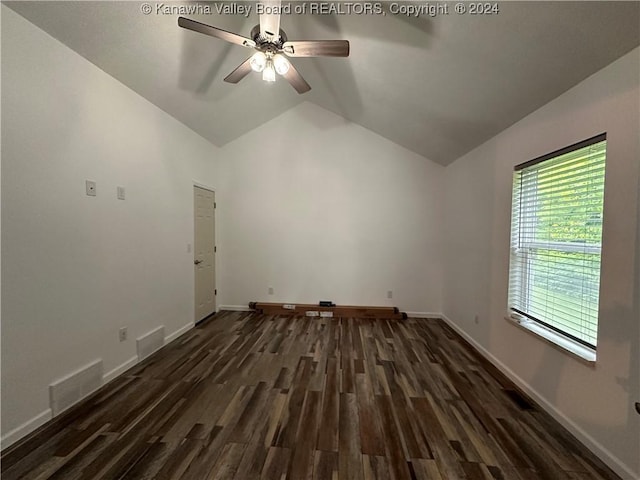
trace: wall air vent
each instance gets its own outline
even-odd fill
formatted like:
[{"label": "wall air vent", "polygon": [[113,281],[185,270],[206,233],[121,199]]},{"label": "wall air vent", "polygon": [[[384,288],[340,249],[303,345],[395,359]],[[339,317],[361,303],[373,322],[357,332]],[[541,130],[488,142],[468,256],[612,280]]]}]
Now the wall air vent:
[{"label": "wall air vent", "polygon": [[55,416],[70,407],[96,390],[103,384],[103,361],[100,359],[61,379],[56,381],[49,386],[50,398],[50,405],[53,415]]}]

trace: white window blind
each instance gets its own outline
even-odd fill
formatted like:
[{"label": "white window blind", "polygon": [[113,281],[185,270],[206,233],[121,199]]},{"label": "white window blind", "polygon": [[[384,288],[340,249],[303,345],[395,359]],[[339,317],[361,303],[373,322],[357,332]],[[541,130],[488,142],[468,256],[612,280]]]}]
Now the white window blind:
[{"label": "white window blind", "polygon": [[509,296],[509,306],[511,310],[595,349],[597,341],[598,308],[606,146],[606,135],[598,136],[517,166],[514,175],[512,215]]}]

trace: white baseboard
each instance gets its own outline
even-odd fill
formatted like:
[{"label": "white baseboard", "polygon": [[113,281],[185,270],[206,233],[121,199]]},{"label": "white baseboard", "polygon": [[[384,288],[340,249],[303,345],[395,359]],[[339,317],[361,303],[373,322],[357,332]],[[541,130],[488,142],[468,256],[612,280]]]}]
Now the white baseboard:
[{"label": "white baseboard", "polygon": [[239,305],[222,305],[218,307],[218,311],[224,311],[222,310],[231,311],[252,311],[252,309],[247,306]]},{"label": "white baseboard", "polygon": [[525,393],[529,396],[557,421],[580,441],[585,446],[621,477],[625,480],[638,480],[638,475],[632,471],[630,467],[625,464],[578,425],[559,410],[555,406],[542,396],[506,365],[476,341],[444,314],[440,314],[438,318],[441,318],[467,341],[482,355],[495,366]]},{"label": "white baseboard", "polygon": [[108,372],[103,376],[103,381],[105,385],[107,383],[123,373],[130,368],[136,365],[138,359],[137,355],[132,357],[123,363]]},{"label": "white baseboard", "polygon": [[[46,410],[9,432],[0,439],[0,450],[3,450],[32,432],[50,420],[54,419],[51,408]],[[103,375],[103,386],[129,369],[139,363],[136,355]],[[194,323],[189,323],[181,327],[166,338],[163,348],[168,344],[189,330],[194,327]]]},{"label": "white baseboard", "polygon": [[0,449],[3,450],[30,433],[46,423],[48,421],[52,419],[52,410],[49,408],[21,425],[10,431],[0,439]]},{"label": "white baseboard", "polygon": [[[138,363],[138,355],[132,357],[120,365],[108,372],[103,376],[103,380],[105,384],[112,380],[134,366]],[[194,325],[194,323],[190,323],[181,327],[177,330],[165,338],[165,342],[164,345],[166,345],[191,329]]]},{"label": "white baseboard", "polygon": [[442,313],[430,312],[404,312],[407,314],[408,318],[435,318],[439,319],[443,317]]},{"label": "white baseboard", "polygon": [[191,329],[195,326],[195,323],[191,322],[181,327],[177,330],[165,338],[165,345],[166,345],[179,337]]}]

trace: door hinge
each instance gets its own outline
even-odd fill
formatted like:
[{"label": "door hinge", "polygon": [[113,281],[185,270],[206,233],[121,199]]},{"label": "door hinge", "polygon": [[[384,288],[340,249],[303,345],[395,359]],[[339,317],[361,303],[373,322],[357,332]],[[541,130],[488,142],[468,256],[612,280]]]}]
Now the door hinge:
[{"label": "door hinge", "polygon": [[217,246],[214,246],[214,253],[218,252],[217,251]]},{"label": "door hinge", "polygon": [[217,208],[217,204],[218,203],[214,202],[214,209]]},{"label": "door hinge", "polygon": [[214,289],[214,295],[217,295],[217,289]]}]

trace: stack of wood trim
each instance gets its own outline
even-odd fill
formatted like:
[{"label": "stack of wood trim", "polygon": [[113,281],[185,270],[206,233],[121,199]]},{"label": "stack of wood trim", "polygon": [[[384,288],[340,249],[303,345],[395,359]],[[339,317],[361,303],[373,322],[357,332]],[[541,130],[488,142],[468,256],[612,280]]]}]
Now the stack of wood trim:
[{"label": "stack of wood trim", "polygon": [[407,318],[406,313],[399,311],[397,307],[363,306],[341,306],[325,307],[312,304],[295,304],[279,303],[257,302],[250,302],[249,307],[255,310],[259,313],[277,315],[307,315],[307,312],[318,312],[321,317],[320,312],[332,312],[332,317],[376,318],[395,319],[403,319]]}]

